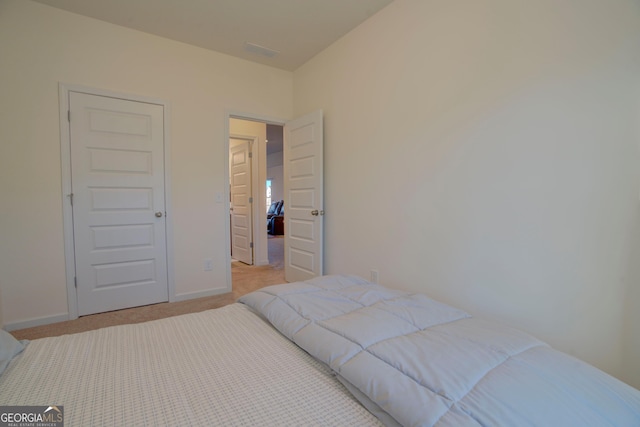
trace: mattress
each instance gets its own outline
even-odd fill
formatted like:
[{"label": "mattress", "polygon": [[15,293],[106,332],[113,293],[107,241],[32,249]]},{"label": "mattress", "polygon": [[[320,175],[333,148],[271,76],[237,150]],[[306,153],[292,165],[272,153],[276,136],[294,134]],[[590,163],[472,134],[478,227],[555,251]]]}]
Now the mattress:
[{"label": "mattress", "polygon": [[317,361],[283,336],[246,306],[236,303],[219,309],[173,317],[140,324],[116,326],[78,334],[34,340],[10,364],[0,378],[0,405],[63,405],[66,426],[126,425],[131,426],[143,425],[306,426],[353,426],[380,425],[379,421],[351,396],[327,366]]}]

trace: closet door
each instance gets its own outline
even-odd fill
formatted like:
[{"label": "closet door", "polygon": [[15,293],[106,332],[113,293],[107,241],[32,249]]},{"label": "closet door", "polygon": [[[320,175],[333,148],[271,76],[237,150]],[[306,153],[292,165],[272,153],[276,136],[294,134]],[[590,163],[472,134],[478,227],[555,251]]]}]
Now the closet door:
[{"label": "closet door", "polygon": [[75,279],[77,291],[78,314],[82,315],[168,301],[167,260],[165,216],[164,150],[164,111],[161,105],[71,91],[69,95],[69,117],[75,270]]}]

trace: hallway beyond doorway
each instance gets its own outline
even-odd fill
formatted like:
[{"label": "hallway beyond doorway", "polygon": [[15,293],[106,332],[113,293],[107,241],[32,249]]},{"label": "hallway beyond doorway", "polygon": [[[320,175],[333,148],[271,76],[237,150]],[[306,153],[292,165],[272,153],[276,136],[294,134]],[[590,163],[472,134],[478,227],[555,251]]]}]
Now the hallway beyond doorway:
[{"label": "hallway beyond doorway", "polygon": [[234,292],[243,292],[243,288],[247,287],[251,288],[271,285],[285,283],[284,274],[284,236],[269,236],[268,240],[269,260],[270,265],[256,266],[251,266],[235,260],[231,263],[232,285]]}]

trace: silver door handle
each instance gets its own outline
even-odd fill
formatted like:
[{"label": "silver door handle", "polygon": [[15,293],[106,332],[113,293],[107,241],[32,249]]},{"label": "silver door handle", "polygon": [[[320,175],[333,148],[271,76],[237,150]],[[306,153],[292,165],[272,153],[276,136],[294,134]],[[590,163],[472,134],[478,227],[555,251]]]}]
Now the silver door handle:
[{"label": "silver door handle", "polygon": [[320,216],[324,215],[324,210],[312,210],[311,213],[311,215],[316,216],[320,215]]},{"label": "silver door handle", "polygon": [[155,213],[155,216],[159,218],[163,216],[163,213],[159,211]]}]

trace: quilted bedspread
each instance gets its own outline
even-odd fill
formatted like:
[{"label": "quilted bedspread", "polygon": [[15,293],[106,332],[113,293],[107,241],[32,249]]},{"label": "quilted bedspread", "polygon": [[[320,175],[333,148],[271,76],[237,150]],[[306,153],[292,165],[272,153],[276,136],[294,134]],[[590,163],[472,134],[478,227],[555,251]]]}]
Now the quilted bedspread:
[{"label": "quilted bedspread", "polygon": [[527,334],[506,326],[474,318],[462,311],[432,300],[421,294],[411,294],[382,287],[353,276],[324,276],[307,281],[267,287],[239,299],[262,314],[283,334],[316,358],[330,366],[362,403],[388,425],[421,426],[640,426],[640,391],[577,359],[556,350]]}]

